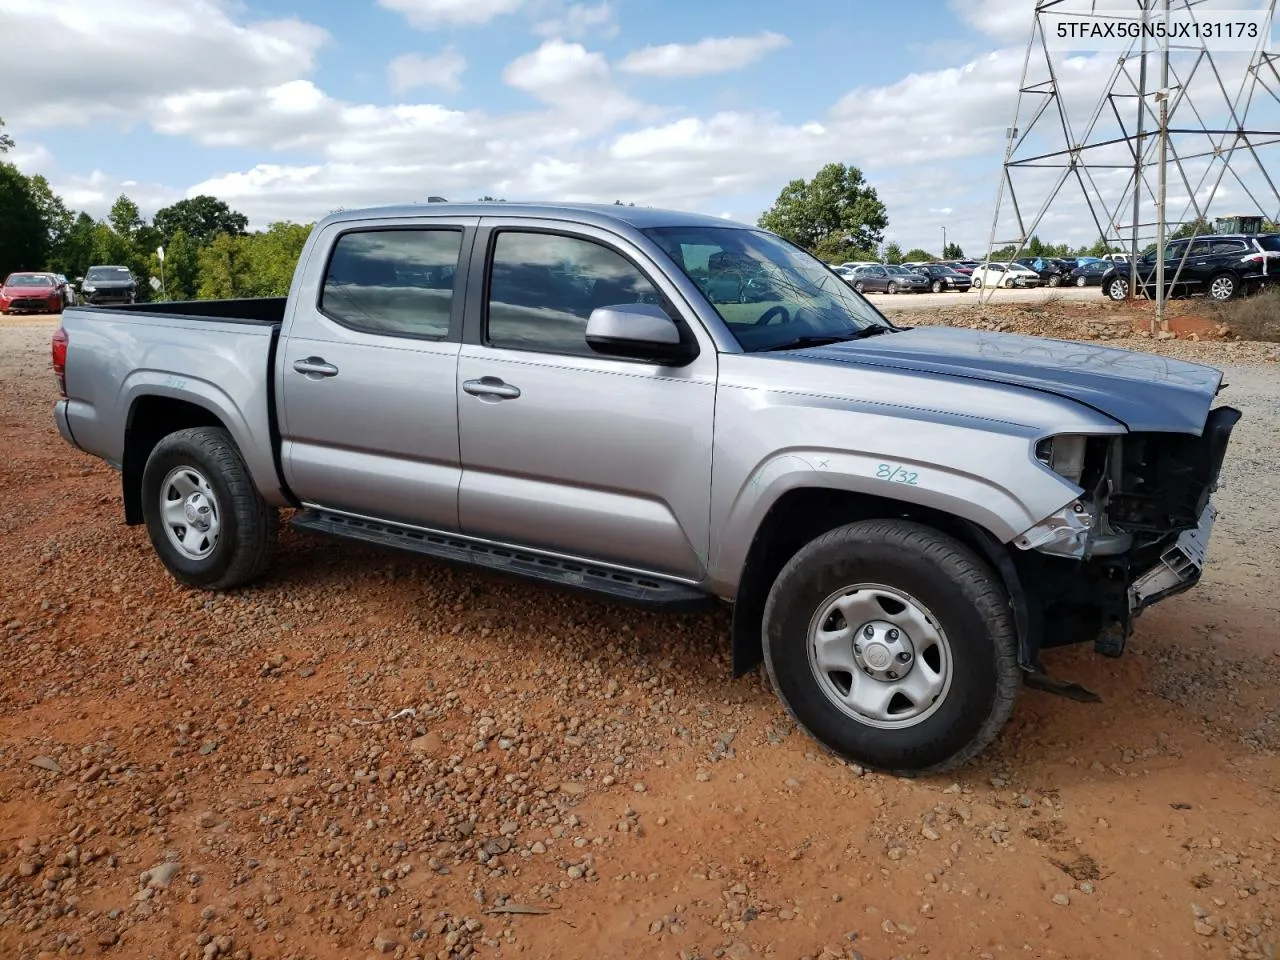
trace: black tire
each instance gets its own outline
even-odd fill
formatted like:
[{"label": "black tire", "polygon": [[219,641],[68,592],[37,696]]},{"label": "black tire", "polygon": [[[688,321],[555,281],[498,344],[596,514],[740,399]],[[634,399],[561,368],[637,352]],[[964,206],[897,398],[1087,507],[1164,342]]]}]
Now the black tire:
[{"label": "black tire", "polygon": [[1057,274],[1053,274],[1048,278],[1047,285],[1050,287],[1057,287],[1061,285],[1062,281],[1062,277]]},{"label": "black tire", "polygon": [[1237,277],[1229,272],[1222,272],[1211,277],[1206,287],[1210,298],[1216,301],[1225,302],[1236,298],[1240,292],[1241,285]]},{"label": "black tire", "polygon": [[[163,564],[178,581],[190,586],[212,591],[229,590],[254,580],[268,568],[274,556],[278,532],[278,513],[266,504],[253,483],[246,464],[225,428],[202,427],[180,430],[166,436],[153,449],[145,465],[141,484],[143,513],[151,541]],[[173,470],[188,466],[206,478],[218,506],[219,536],[208,555],[196,560],[184,554],[171,541],[161,509],[161,486]]]},{"label": "black tire", "polygon": [[931,289],[933,293],[937,294],[943,292],[944,283],[940,280],[934,280],[931,285]]},{"label": "black tire", "polygon": [[858,281],[853,284],[853,288],[857,293],[862,294],[864,293],[864,284],[860,281]]},{"label": "black tire", "polygon": [[981,289],[983,284],[981,278],[974,278],[971,282],[971,289]]},{"label": "black tire", "polygon": [[1076,277],[1076,287],[1083,287],[1087,286],[1087,278],[1083,275]]},{"label": "black tire", "polygon": [[1122,301],[1128,298],[1129,282],[1127,278],[1116,276],[1108,280],[1103,285],[1104,291],[1109,298],[1114,301]]},{"label": "black tire", "polygon": [[898,287],[895,281],[890,281],[886,288],[886,293],[891,294],[896,294],[898,291]]},{"label": "black tire", "polygon": [[[968,762],[994,740],[1010,716],[1021,680],[1016,630],[1008,598],[996,574],[962,543],[921,523],[896,520],[868,520],[837,528],[807,544],[784,567],[770,590],[763,617],[764,660],[772,688],[794,720],[825,748],[848,761],[904,776],[943,772]],[[810,624],[826,600],[844,587],[865,583],[881,584],[909,594],[932,612],[950,648],[951,682],[929,715],[911,725],[886,730],[858,720],[837,706],[825,691],[809,661]]]}]

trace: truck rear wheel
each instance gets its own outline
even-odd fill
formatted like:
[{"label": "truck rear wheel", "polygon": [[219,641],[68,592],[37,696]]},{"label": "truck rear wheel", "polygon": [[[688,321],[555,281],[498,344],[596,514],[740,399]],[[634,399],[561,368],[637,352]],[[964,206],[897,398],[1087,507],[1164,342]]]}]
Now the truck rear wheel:
[{"label": "truck rear wheel", "polygon": [[774,691],[796,722],[825,747],[847,760],[904,776],[945,771],[967,762],[993,741],[1011,714],[1020,681],[1016,632],[1006,594],[997,576],[962,543],[922,524],[895,520],[869,520],[842,526],[808,543],[787,563],[772,587],[764,613],[764,661]]},{"label": "truck rear wheel", "polygon": [[163,438],[151,452],[142,474],[142,508],[150,539],[163,564],[176,579],[187,585],[208,590],[226,590],[248,583],[267,569],[274,555],[278,529],[277,512],[268,506],[257,491],[242,457],[226,429],[203,427],[180,430]]}]

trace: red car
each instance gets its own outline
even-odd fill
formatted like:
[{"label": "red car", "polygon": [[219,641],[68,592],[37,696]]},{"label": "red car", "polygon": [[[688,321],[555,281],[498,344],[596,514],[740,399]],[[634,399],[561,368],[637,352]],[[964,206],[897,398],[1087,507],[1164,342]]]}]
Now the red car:
[{"label": "red car", "polygon": [[8,276],[0,288],[0,314],[8,314],[18,311],[60,313],[64,305],[63,293],[59,281],[50,273],[13,273]]}]

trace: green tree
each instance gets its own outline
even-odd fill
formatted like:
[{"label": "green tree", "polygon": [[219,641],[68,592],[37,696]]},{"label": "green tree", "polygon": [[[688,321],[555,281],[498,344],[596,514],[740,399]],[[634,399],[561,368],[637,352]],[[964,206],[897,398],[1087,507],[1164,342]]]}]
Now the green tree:
[{"label": "green tree", "polygon": [[314,225],[285,222],[273,222],[265,232],[249,234],[242,238],[248,259],[247,296],[287,296],[302,249]]},{"label": "green tree", "polygon": [[867,185],[859,168],[839,163],[830,163],[823,167],[810,182],[797,178],[785,186],[774,203],[758,220],[759,225],[813,252],[821,248],[835,257],[860,250],[874,249],[882,240],[888,221],[886,209],[873,187]]},{"label": "green tree", "polygon": [[54,261],[56,268],[71,279],[81,278],[92,263],[97,224],[88,213],[80,212],[74,219],[65,237],[60,251],[55,254]]},{"label": "green tree", "polygon": [[137,204],[124,194],[121,194],[113,204],[108,215],[108,222],[113,230],[128,242],[132,243],[138,230],[143,226],[144,222],[140,214]]},{"label": "green tree", "polygon": [[0,154],[6,153],[16,145],[11,136],[3,132],[4,122],[0,117]]},{"label": "green tree", "polygon": [[94,227],[89,258],[91,265],[129,265],[134,252],[131,242],[106,223],[99,222]]},{"label": "green tree", "polygon": [[28,176],[28,182],[33,198],[40,209],[45,226],[50,268],[64,273],[64,248],[75,219],[75,214],[67,208],[62,200],[52,189],[46,178],[40,175]]},{"label": "green tree", "polygon": [[43,268],[48,257],[48,230],[39,202],[32,189],[30,181],[13,164],[0,162],[0,279],[17,270],[35,270]]},{"label": "green tree", "polygon": [[900,246],[895,242],[891,242],[885,245],[882,255],[883,262],[890,264],[901,264],[905,258]]},{"label": "green tree", "polygon": [[157,211],[152,221],[162,243],[169,243],[173,235],[180,230],[197,245],[203,245],[221,232],[235,237],[246,232],[249,220],[245,215],[234,210],[225,202],[210,195],[199,195],[178,201]]},{"label": "green tree", "polygon": [[959,260],[964,258],[964,253],[961,247],[956,243],[952,242],[948,242],[943,249],[942,255],[944,260]]},{"label": "green tree", "polygon": [[249,295],[250,283],[250,261],[245,238],[223,233],[215,236],[211,242],[199,249],[197,260],[199,271],[197,296],[202,299],[224,299],[241,297]]},{"label": "green tree", "polygon": [[1168,235],[1168,240],[1175,240],[1189,237],[1211,235],[1215,232],[1214,227],[1206,218],[1200,217],[1182,224]]},{"label": "green tree", "polygon": [[199,276],[198,247],[180,227],[168,239],[164,245],[165,257],[162,265],[157,254],[152,253],[150,267],[152,275],[162,277],[164,298],[171,301],[195,299],[198,288]]},{"label": "green tree", "polygon": [[912,248],[903,255],[903,260],[912,262],[921,261],[933,261],[939,259],[921,248]]}]

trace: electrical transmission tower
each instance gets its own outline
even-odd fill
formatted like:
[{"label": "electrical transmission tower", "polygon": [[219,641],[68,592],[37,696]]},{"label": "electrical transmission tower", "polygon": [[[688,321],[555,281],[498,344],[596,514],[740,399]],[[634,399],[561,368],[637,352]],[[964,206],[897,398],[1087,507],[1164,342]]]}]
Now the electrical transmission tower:
[{"label": "electrical transmission tower", "polygon": [[[986,259],[997,249],[1014,246],[1018,257],[1041,224],[1064,230],[1064,209],[1109,249],[1120,248],[1128,257],[1128,296],[1143,296],[1136,261],[1153,242],[1156,250],[1154,290],[1157,324],[1163,329],[1167,286],[1178,279],[1185,260],[1166,264],[1164,249],[1170,230],[1182,226],[1181,237],[1212,231],[1208,217],[1216,198],[1232,203],[1231,213],[1280,222],[1280,152],[1266,149],[1280,143],[1280,58],[1268,50],[1276,0],[1257,7],[1268,28],[1252,48],[1219,49],[1207,39],[1170,38],[1170,18],[1199,21],[1214,9],[1201,0],[1035,0],[1035,13],[1023,64],[1013,125],[1006,130],[1006,150]],[[1141,24],[1113,53],[1069,51],[1053,39],[1065,17],[1075,22]],[[1247,0],[1234,0],[1231,9],[1251,7]]]}]

